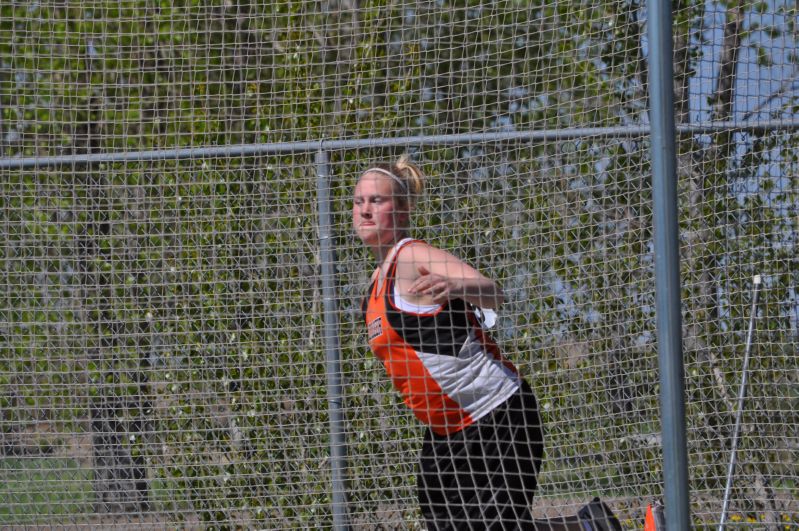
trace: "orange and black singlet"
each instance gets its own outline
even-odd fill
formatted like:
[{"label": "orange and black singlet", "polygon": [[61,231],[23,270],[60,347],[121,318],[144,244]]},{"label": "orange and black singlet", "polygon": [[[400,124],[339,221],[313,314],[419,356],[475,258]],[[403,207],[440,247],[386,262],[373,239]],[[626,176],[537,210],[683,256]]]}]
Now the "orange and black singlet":
[{"label": "orange and black singlet", "polygon": [[394,286],[398,255],[402,247],[416,240],[408,238],[396,243],[388,258],[389,262],[383,283],[373,282],[363,306],[370,348],[382,362],[393,384],[414,414],[437,434],[442,435],[458,432],[490,412],[505,401],[518,390],[520,383],[516,368],[502,356],[496,344],[482,329],[471,306],[461,299],[454,299],[444,304],[428,307],[415,306],[403,300]]}]

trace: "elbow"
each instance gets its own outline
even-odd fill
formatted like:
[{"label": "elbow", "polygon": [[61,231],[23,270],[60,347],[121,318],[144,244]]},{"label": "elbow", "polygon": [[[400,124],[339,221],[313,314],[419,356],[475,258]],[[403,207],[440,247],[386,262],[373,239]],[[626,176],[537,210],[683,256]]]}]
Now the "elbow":
[{"label": "elbow", "polygon": [[495,283],[496,290],[495,288],[494,305],[495,309],[499,308],[505,301],[505,295],[504,291],[501,286]]},{"label": "elbow", "polygon": [[496,298],[495,304],[495,308],[498,308],[504,304],[505,300],[504,294],[498,294]]}]

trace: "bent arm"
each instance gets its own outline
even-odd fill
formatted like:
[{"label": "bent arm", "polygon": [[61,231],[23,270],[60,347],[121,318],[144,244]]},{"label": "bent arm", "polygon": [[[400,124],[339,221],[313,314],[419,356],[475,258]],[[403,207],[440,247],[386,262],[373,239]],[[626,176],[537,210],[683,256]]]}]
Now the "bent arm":
[{"label": "bent arm", "polygon": [[454,294],[458,297],[463,299],[478,307],[494,309],[498,308],[504,301],[504,293],[501,287],[495,282],[481,274],[480,277],[465,277],[460,279],[460,285]]},{"label": "bent arm", "polygon": [[429,303],[440,304],[450,299],[460,298],[476,306],[495,309],[504,302],[504,292],[498,284],[450,253],[423,243],[414,243],[398,257],[397,279],[399,283],[400,290],[417,299],[417,303],[424,304]]}]

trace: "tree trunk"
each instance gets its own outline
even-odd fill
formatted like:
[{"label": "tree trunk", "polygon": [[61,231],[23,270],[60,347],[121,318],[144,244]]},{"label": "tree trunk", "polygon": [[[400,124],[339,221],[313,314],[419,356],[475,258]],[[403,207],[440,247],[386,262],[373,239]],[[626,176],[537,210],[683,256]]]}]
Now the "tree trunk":
[{"label": "tree trunk", "polygon": [[[720,333],[719,289],[722,273],[720,258],[725,254],[715,252],[712,248],[719,238],[717,232],[719,220],[716,216],[718,203],[727,197],[734,162],[731,158],[735,150],[733,135],[726,130],[713,135],[711,144],[704,146],[692,138],[680,140],[678,153],[678,172],[687,184],[687,209],[691,227],[683,242],[685,262],[688,266],[689,281],[695,297],[685,329],[686,350],[700,356],[699,361],[706,361],[709,367],[716,397],[721,403],[714,407],[715,413],[708,415],[704,428],[721,442],[732,437],[724,427],[730,424],[735,411],[735,391],[727,385],[724,374],[725,360],[720,359],[720,348],[713,344],[711,337]],[[745,11],[743,3],[739,1],[728,7],[723,31],[722,46],[718,60],[719,65],[714,92],[711,97],[713,121],[729,121],[733,119],[735,88]],[[690,122],[688,82],[690,70],[690,27],[683,23],[675,37],[675,111],[678,124]],[[768,518],[776,518],[777,512],[774,494],[767,477],[756,468],[751,489],[756,502],[767,509]],[[727,456],[728,444],[722,444],[721,455]],[[719,472],[722,479],[726,463],[720,463]]]}]

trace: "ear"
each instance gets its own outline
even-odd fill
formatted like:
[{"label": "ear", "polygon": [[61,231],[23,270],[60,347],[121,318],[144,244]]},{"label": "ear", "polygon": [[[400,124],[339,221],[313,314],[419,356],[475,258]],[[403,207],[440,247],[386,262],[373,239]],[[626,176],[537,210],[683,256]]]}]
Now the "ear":
[{"label": "ear", "polygon": [[408,226],[410,218],[410,214],[407,210],[403,210],[396,213],[396,218],[399,223],[403,226]]}]

